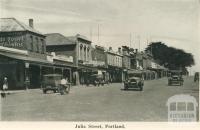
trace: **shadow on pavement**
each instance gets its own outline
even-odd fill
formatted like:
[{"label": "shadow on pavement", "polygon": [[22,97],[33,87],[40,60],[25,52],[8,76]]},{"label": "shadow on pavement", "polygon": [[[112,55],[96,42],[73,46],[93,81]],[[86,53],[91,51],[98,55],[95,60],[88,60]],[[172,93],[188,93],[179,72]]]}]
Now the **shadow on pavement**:
[{"label": "shadow on pavement", "polygon": [[130,88],[132,89],[128,89],[124,90],[126,89],[120,89],[123,91],[141,91],[139,89],[135,88]]}]

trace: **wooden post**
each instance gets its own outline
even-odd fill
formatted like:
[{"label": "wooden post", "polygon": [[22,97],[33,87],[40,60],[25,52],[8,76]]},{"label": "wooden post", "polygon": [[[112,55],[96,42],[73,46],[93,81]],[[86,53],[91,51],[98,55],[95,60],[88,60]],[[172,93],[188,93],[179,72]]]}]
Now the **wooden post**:
[{"label": "wooden post", "polygon": [[30,77],[29,72],[30,74],[29,69],[29,63],[25,62],[25,84],[26,90],[28,90],[30,83]]},{"label": "wooden post", "polygon": [[40,69],[40,87],[42,90],[42,67],[43,66],[39,65]]}]

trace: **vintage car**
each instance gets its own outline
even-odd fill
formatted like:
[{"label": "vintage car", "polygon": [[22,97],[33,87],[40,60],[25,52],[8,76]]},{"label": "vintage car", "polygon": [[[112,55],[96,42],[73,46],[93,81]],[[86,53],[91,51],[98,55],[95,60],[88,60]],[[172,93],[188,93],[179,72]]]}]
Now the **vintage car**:
[{"label": "vintage car", "polygon": [[97,74],[92,74],[90,77],[90,83],[94,85],[94,86],[98,86],[102,85],[102,87],[105,83],[104,78],[103,80],[103,75]]},{"label": "vintage car", "polygon": [[54,93],[58,92],[62,94],[66,93],[64,92],[69,93],[70,88],[70,84],[67,85],[66,83],[66,86],[63,86],[61,85],[62,75],[58,74],[46,74],[48,75],[43,75],[42,84],[42,89],[44,94],[46,94],[48,90],[49,91],[53,91]]},{"label": "vintage car", "polygon": [[195,72],[194,78],[194,82],[199,82],[199,72]]},{"label": "vintage car", "polygon": [[126,90],[130,88],[138,88],[141,92],[143,90],[144,82],[142,72],[132,72],[134,73],[130,73],[129,72],[128,77],[124,82],[124,90]]},{"label": "vintage car", "polygon": [[168,86],[173,85],[178,85],[182,86],[184,81],[182,77],[182,72],[178,70],[171,70],[170,73],[170,75],[168,79]]}]

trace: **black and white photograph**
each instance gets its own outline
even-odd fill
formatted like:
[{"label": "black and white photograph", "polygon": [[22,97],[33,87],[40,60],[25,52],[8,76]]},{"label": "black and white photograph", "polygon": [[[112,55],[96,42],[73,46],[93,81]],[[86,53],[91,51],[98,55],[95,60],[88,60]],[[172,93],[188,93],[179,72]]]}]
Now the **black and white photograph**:
[{"label": "black and white photograph", "polygon": [[108,124],[102,123],[98,124],[92,123],[76,123],[72,128],[85,129],[89,128],[94,129],[125,129],[128,127],[123,122],[199,122],[199,104],[200,40],[200,1],[198,0],[0,0],[0,95],[0,122],[55,122],[108,122]]}]

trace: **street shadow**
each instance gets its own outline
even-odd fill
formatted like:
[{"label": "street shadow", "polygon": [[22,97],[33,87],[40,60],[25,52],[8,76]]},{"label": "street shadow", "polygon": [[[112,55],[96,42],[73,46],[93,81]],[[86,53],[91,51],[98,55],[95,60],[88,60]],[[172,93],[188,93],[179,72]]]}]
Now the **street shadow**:
[{"label": "street shadow", "polygon": [[128,89],[119,89],[122,91],[141,91],[139,89],[135,88],[132,88]]}]

